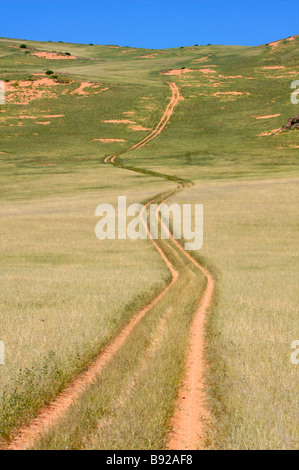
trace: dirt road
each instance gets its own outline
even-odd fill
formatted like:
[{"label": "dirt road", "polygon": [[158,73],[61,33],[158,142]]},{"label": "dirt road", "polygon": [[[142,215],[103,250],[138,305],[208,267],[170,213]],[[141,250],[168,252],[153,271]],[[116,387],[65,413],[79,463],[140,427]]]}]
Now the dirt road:
[{"label": "dirt road", "polygon": [[[211,275],[170,235],[170,242],[174,249],[184,255],[187,262],[191,261],[201,274],[206,277],[207,282],[205,291],[195,315],[190,332],[190,339],[186,359],[186,368],[184,380],[178,395],[178,399],[172,423],[173,430],[169,438],[168,448],[173,450],[184,449],[190,450],[199,448],[199,442],[203,442],[204,429],[203,424],[209,416],[204,406],[204,376],[205,366],[203,357],[204,347],[204,326],[206,314],[211,304],[214,286],[214,282]],[[78,376],[50,406],[41,411],[39,416],[21,429],[6,449],[11,450],[21,450],[31,448],[37,439],[49,429],[57,424],[63,417],[71,405],[75,403],[88,386],[96,381],[105,367],[128,338],[136,326],[152,307],[157,304],[177,281],[180,274],[174,267],[164,251],[155,241],[151,240],[160,255],[166,264],[172,276],[171,282],[146,306],[137,313],[122,330],[113,342],[105,347],[98,357],[87,370]],[[154,202],[160,204],[174,194],[190,184],[182,179],[140,168],[129,167],[116,160],[118,156],[132,150],[140,148],[160,134],[167,124],[180,98],[179,91],[175,83],[168,82],[172,95],[168,105],[160,121],[156,127],[149,135],[129,149],[105,158],[105,163],[110,163],[120,168],[146,174],[152,174],[173,181],[177,183],[177,189],[162,195],[160,194],[146,204],[146,206]]]}]

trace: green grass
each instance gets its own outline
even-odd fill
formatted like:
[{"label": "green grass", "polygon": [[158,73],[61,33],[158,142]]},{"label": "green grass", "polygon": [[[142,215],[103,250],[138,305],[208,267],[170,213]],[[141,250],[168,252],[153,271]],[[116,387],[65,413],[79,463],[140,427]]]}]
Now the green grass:
[{"label": "green grass", "polygon": [[[116,203],[118,194],[126,194],[131,202],[141,202],[173,187],[177,177],[195,181],[195,186],[172,197],[173,201],[204,203],[204,249],[198,254],[217,272],[217,296],[207,327],[206,352],[210,364],[208,396],[212,414],[212,423],[207,444],[210,448],[238,449],[251,448],[298,448],[298,417],[296,413],[297,368],[290,363],[290,343],[299,337],[295,314],[295,218],[298,130],[271,136],[259,136],[285,124],[299,110],[290,102],[291,82],[298,78],[298,35],[293,42],[282,42],[275,52],[270,46],[250,47],[206,46],[158,50],[0,39],[0,78],[11,84],[51,69],[58,77],[53,86],[41,86],[44,96],[20,105],[20,90],[14,100],[0,106],[1,284],[1,340],[6,343],[7,365],[1,367],[1,434],[6,440],[15,428],[30,419],[87,365],[129,318],[168,282],[169,273],[150,242],[111,241],[99,242],[94,235],[95,209],[100,202]],[[163,448],[183,366],[188,330],[202,286],[195,285],[188,266],[180,266],[183,273],[181,284],[142,322],[97,383],[89,389],[56,429],[49,431],[37,448],[91,448],[148,449]],[[176,81],[182,97],[163,133],[142,149],[121,155],[121,161],[130,167],[147,169],[147,175],[103,165],[104,156],[126,150],[150,132],[133,130],[131,124],[102,122],[114,119],[127,119],[144,128],[154,128],[165,109],[169,92],[166,81]],[[67,52],[79,58],[75,60],[47,60],[30,55],[37,50]],[[86,95],[72,94],[83,80],[92,80],[97,87],[86,87]],[[159,73],[183,67],[195,70],[178,76]],[[176,305],[164,324],[162,319],[170,304]],[[92,139],[121,139],[125,142],[103,143]],[[254,116],[281,115],[261,121]],[[243,95],[213,95],[219,93],[238,92]],[[167,174],[170,181],[159,178],[158,173]],[[197,69],[216,70],[207,74]],[[282,69],[266,69],[262,67],[286,67]],[[140,58],[153,53],[155,58]],[[185,288],[191,276],[191,287]]]},{"label": "green grass", "polygon": [[[14,418],[20,404],[10,405],[17,390],[26,396],[26,409],[22,409],[21,421],[31,415],[31,405],[34,411],[77,373],[83,369],[137,309],[153,296],[167,280],[168,274],[163,263],[150,244],[145,248],[142,242],[107,241],[100,243],[94,234],[96,220],[94,213],[96,206],[103,201],[105,191],[105,202],[115,203],[120,190],[132,201],[139,198],[149,197],[159,191],[161,185],[146,177],[137,188],[134,175],[128,174],[126,178],[123,173],[112,183],[117,171],[108,170],[105,175],[112,174],[110,187],[98,187],[99,177],[92,171],[75,173],[80,183],[77,188],[75,178],[71,190],[67,191],[66,176],[56,176],[56,184],[52,184],[52,190],[58,189],[55,195],[32,196],[22,203],[18,200],[7,202],[5,212],[1,210],[1,311],[6,313],[1,318],[1,340],[5,342],[7,354],[6,360],[7,366],[1,370],[1,391],[6,390],[7,401],[2,399],[1,408],[6,417],[8,405]],[[50,370],[48,377],[40,380],[44,375],[44,363],[52,352],[55,352],[55,370]],[[33,372],[27,380],[22,372],[22,384],[18,378],[20,368],[24,371],[32,368]],[[33,399],[28,398],[31,376],[38,376],[34,380]],[[90,187],[84,191],[79,190],[86,177]],[[7,417],[1,427],[7,429]],[[47,188],[47,177],[41,182]],[[63,195],[59,195],[59,189],[64,186]],[[57,382],[52,376],[58,373]]]},{"label": "green grass", "polygon": [[58,426],[43,437],[36,446],[37,449],[154,449],[164,449],[166,444],[165,437],[169,429],[169,421],[173,412],[173,406],[184,365],[185,350],[188,343],[188,335],[194,311],[202,294],[205,282],[202,274],[175,249],[169,247],[168,243],[164,242],[162,244],[175,268],[180,274],[179,280],[167,293],[161,302],[150,310],[121,349],[105,369],[98,381],[84,393],[77,404],[71,408]]},{"label": "green grass", "polygon": [[297,408],[298,371],[290,359],[292,341],[299,336],[296,285],[298,281],[298,272],[295,246],[298,234],[296,229],[297,193],[297,179],[276,179],[262,180],[201,182],[172,200],[181,203],[202,201],[205,212],[205,241],[201,256],[206,257],[217,267],[216,297],[212,313],[209,318],[207,332],[207,349],[208,361],[211,366],[208,378],[210,389],[210,403],[214,417],[209,436],[209,446],[213,448],[234,449],[297,449],[299,434]]}]

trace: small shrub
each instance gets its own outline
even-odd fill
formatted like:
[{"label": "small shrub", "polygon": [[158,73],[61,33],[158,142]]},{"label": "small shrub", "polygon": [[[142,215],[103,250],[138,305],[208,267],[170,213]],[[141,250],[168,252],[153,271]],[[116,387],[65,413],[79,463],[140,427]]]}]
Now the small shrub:
[{"label": "small shrub", "polygon": [[15,87],[18,87],[19,85],[19,83],[17,81],[13,83],[14,88]]},{"label": "small shrub", "polygon": [[65,52],[66,57],[67,56],[68,56],[72,55],[68,52]]},{"label": "small shrub", "polygon": [[52,75],[55,73],[53,71],[49,70],[47,70],[46,73],[46,75]]},{"label": "small shrub", "polygon": [[66,84],[70,83],[70,80],[67,78],[60,78],[59,77],[58,82],[62,84]]},{"label": "small shrub", "polygon": [[26,44],[22,44],[21,43],[20,48],[25,49],[27,49],[27,45]]}]

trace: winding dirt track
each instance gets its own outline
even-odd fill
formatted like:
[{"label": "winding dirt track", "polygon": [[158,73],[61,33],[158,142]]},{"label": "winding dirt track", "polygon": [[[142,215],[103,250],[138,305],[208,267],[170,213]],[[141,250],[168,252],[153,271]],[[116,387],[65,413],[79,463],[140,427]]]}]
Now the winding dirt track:
[{"label": "winding dirt track", "polygon": [[[209,272],[204,268],[170,235],[170,241],[177,249],[183,253],[187,260],[191,261],[206,278],[207,282],[205,291],[195,315],[190,331],[190,340],[187,357],[185,377],[179,393],[172,424],[173,431],[169,437],[168,449],[175,450],[186,449],[190,450],[199,448],[199,443],[202,439],[204,434],[203,424],[208,417],[207,411],[204,406],[204,387],[203,374],[205,369],[203,356],[204,348],[204,325],[206,313],[211,304],[215,282]],[[103,369],[125,342],[136,326],[152,307],[158,303],[175,283],[179,275],[166,255],[155,241],[151,240],[160,255],[166,264],[172,276],[171,282],[147,305],[137,313],[121,331],[113,342],[105,347],[94,362],[90,365],[88,369],[77,377],[51,405],[42,410],[38,417],[22,428],[10,444],[4,449],[9,450],[23,450],[32,447],[37,439],[52,427],[56,425],[63,417],[71,405],[75,403],[86,388],[97,380]],[[154,130],[146,137],[128,150],[106,157],[104,161],[125,169],[146,174],[150,171],[144,169],[128,167],[121,163],[115,161],[116,157],[131,150],[135,150],[143,146],[160,134],[168,122],[180,97],[179,91],[175,83],[167,82],[173,95],[160,121]],[[169,197],[189,184],[178,178],[172,177],[172,180],[178,183],[177,190],[168,191],[164,197],[160,194],[146,204],[144,209],[155,201],[161,204]],[[155,175],[170,179],[168,175],[151,172]],[[146,227],[148,235],[150,235],[148,227]]]},{"label": "winding dirt track", "polygon": [[[180,98],[179,91],[176,84],[172,82],[167,82],[172,92],[172,96],[168,105],[160,121],[156,127],[149,135],[139,142],[124,152],[125,153],[140,148],[159,135],[162,131],[168,122],[173,112],[174,108],[178,102]],[[113,164],[115,159],[118,154],[114,154],[116,155],[111,155],[105,158],[104,162],[107,163],[109,162]]]}]

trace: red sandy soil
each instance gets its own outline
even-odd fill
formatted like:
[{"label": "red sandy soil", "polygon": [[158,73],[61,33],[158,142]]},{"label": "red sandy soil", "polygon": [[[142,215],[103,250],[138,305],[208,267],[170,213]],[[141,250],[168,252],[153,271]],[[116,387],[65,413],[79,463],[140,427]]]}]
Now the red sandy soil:
[{"label": "red sandy soil", "polygon": [[278,147],[278,149],[286,149],[295,148],[299,148],[299,145],[290,145],[287,147]]},{"label": "red sandy soil", "polygon": [[37,117],[35,116],[29,116],[23,115],[25,116],[21,115],[20,114],[19,119],[37,119]]},{"label": "red sandy soil", "polygon": [[70,93],[71,94],[85,95],[87,94],[84,90],[86,89],[84,88],[91,87],[93,84],[94,86],[94,83],[86,82],[82,82],[78,88]]},{"label": "red sandy soil", "polygon": [[[214,96],[229,95],[236,96],[240,95],[244,95],[244,93],[243,92],[239,92],[235,91],[236,92],[230,91],[232,92],[218,92],[212,95]],[[248,95],[251,94],[247,92],[246,94]]]},{"label": "red sandy soil", "polygon": [[153,129],[149,128],[146,128],[140,125],[132,125],[134,126],[130,126],[130,130],[131,129],[135,131],[149,131]]},{"label": "red sandy soil", "polygon": [[126,119],[119,120],[117,119],[113,119],[109,120],[105,120],[101,122],[107,123],[111,123],[122,124],[120,123],[127,124],[137,124],[135,123],[137,122]]},{"label": "red sandy soil", "polygon": [[163,75],[176,76],[190,72],[193,72],[193,70],[185,68],[186,69],[175,69],[162,73]]},{"label": "red sandy soil", "polygon": [[252,117],[259,120],[260,119],[267,119],[277,117],[281,115],[280,113],[278,114],[271,115],[259,116],[250,116]]},{"label": "red sandy soil", "polygon": [[15,104],[29,104],[33,100],[45,96],[51,96],[51,94],[47,87],[59,86],[60,85],[49,78],[43,78],[33,81],[20,81],[16,87],[11,83],[5,83],[6,99],[7,102],[12,102]]},{"label": "red sandy soil", "polygon": [[277,135],[280,133],[280,128],[276,129],[275,129],[269,132],[265,132],[258,135],[260,136],[264,136]]},{"label": "red sandy soil", "polygon": [[228,76],[218,75],[219,78],[228,79],[243,78],[243,77],[242,75],[232,76]]},{"label": "red sandy soil", "polygon": [[172,238],[173,241],[193,264],[204,274],[207,282],[205,291],[198,308],[191,326],[189,337],[189,348],[187,354],[186,370],[183,384],[180,390],[172,422],[173,431],[170,435],[168,446],[168,450],[194,450],[203,449],[204,445],[205,431],[205,427],[209,420],[209,413],[206,406],[204,374],[207,366],[204,359],[204,338],[206,317],[211,305],[214,291],[214,281],[210,273],[194,260],[189,253],[185,251],[177,241]]},{"label": "red sandy soil", "polygon": [[287,67],[283,66],[265,66],[261,68],[267,70],[273,70],[284,69]]},{"label": "red sandy soil", "polygon": [[207,74],[216,73],[216,70],[210,69],[211,68],[206,68],[204,69],[198,69],[198,71],[204,74]]},{"label": "red sandy soil", "polygon": [[96,138],[98,139],[93,139],[93,141],[99,141],[104,143],[117,142],[125,142],[125,140],[123,139],[106,139],[102,138],[104,139]]},{"label": "red sandy soil", "polygon": [[42,78],[34,81],[27,80],[29,81],[20,81],[18,82],[18,86],[16,87],[11,83],[12,82],[8,83],[5,82],[5,87],[8,92],[16,91],[17,89],[22,88],[44,86],[54,86],[58,84],[51,79],[49,78]]},{"label": "red sandy soil", "polygon": [[157,53],[155,53],[151,54],[142,56],[138,56],[138,58],[155,58],[157,55]]},{"label": "red sandy soil", "polygon": [[[268,44],[271,46],[273,52],[275,52],[279,47],[282,42],[282,40],[280,40],[276,41]],[[295,40],[296,38],[296,36],[292,36],[286,39],[290,42],[291,42]]]},{"label": "red sandy soil", "polygon": [[98,94],[108,90],[110,89],[107,87],[105,88],[104,88],[99,91],[92,93],[94,94]]},{"label": "red sandy soil", "polygon": [[275,41],[277,42],[273,42],[269,44],[272,48],[272,51],[275,51],[279,46],[279,41]]},{"label": "red sandy soil", "polygon": [[49,118],[55,118],[64,117],[64,115],[45,115],[42,117]]},{"label": "red sandy soil", "polygon": [[77,59],[77,57],[73,56],[63,55],[58,53],[54,53],[43,51],[39,52],[36,52],[31,54],[31,55],[46,59],[53,60],[62,60]]},{"label": "red sandy soil", "polygon": [[209,60],[209,58],[207,55],[206,57],[198,58],[199,59],[194,59],[193,62],[200,62]]},{"label": "red sandy soil", "polygon": [[162,118],[156,128],[146,137],[140,142],[134,145],[130,150],[136,149],[141,147],[160,134],[168,122],[172,114],[174,108],[180,99],[180,94],[176,84],[171,82],[167,82],[170,87],[172,92],[172,97],[170,101]]}]

